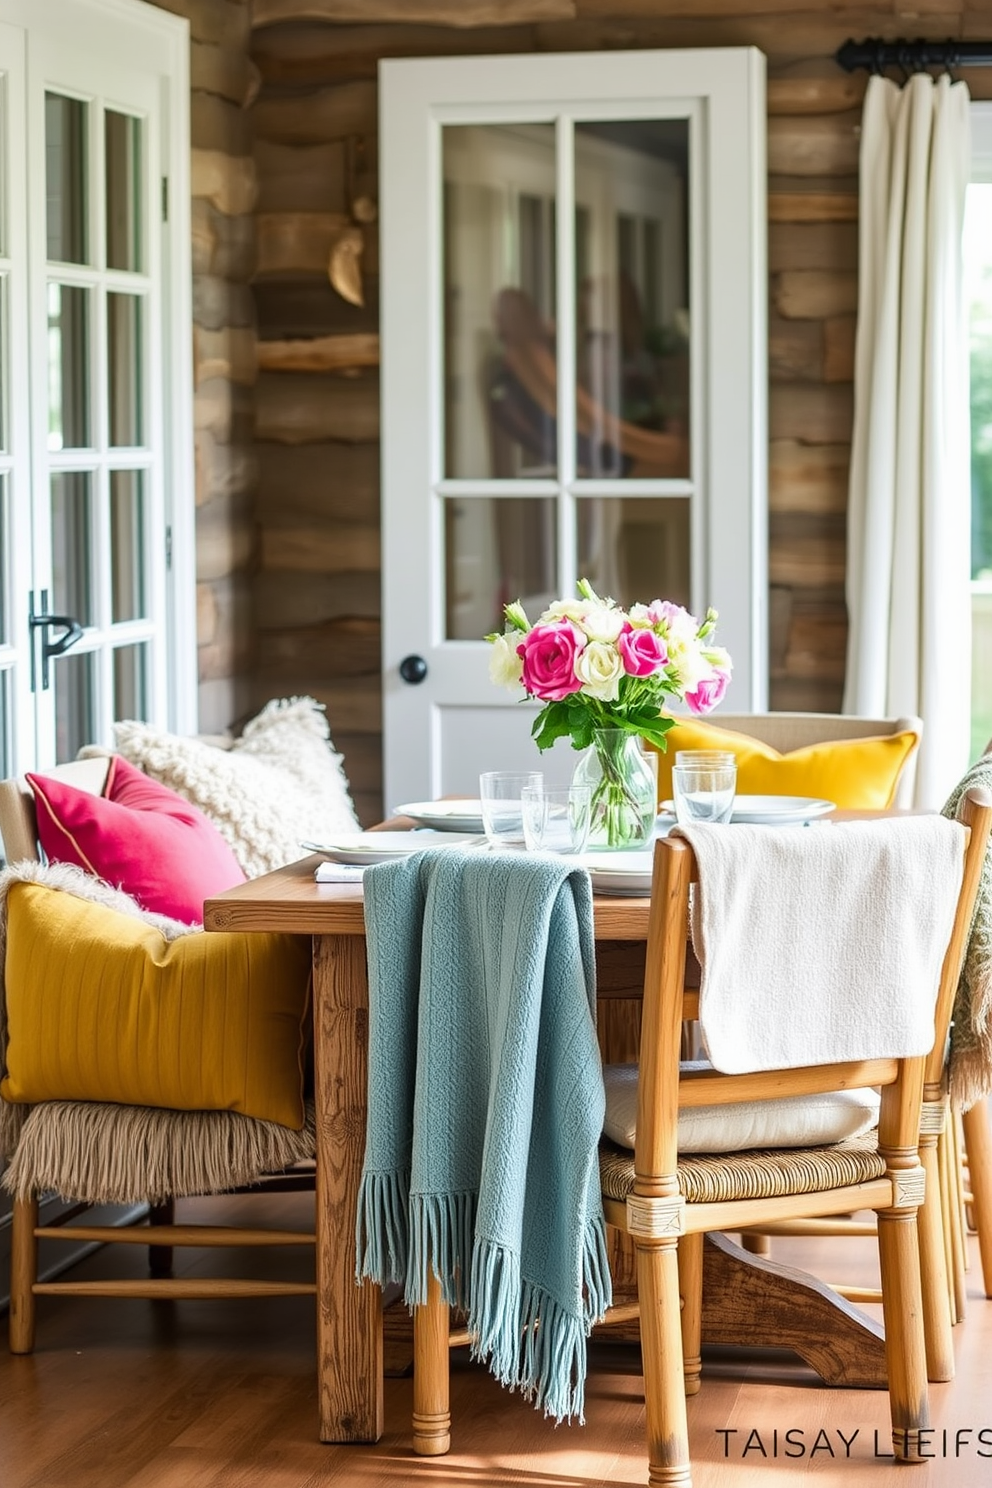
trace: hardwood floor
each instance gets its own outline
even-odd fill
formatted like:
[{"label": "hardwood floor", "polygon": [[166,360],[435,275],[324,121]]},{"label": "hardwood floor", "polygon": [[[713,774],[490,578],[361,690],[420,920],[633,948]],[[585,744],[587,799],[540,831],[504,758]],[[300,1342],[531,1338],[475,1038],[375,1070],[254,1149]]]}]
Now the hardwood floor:
[{"label": "hardwood floor", "polygon": [[[13,1359],[0,1344],[0,1488],[321,1488],[425,1483],[440,1488],[481,1488],[512,1484],[530,1488],[634,1488],[647,1480],[639,1356],[633,1345],[592,1345],[585,1427],[554,1427],[460,1352],[452,1359],[453,1451],[447,1458],[419,1461],[409,1454],[410,1379],[387,1380],[387,1432],[376,1447],[330,1447],[316,1441],[312,1305],[309,1299],[161,1303],[42,1298],[39,1304],[38,1348],[33,1356]],[[808,1369],[784,1357],[706,1357],[702,1393],[689,1402],[695,1488],[783,1488],[814,1477],[819,1488],[848,1488],[892,1482],[893,1463],[874,1453],[888,1451],[888,1409],[884,1392],[819,1389]],[[969,1276],[969,1317],[955,1332],[959,1376],[952,1385],[932,1386],[933,1461],[902,1478],[914,1488],[973,1488],[992,1481],[992,1302],[984,1301],[976,1253]],[[833,1279],[873,1284],[872,1241],[775,1241],[775,1255]],[[183,1270],[201,1274],[234,1266],[235,1255],[193,1250],[182,1257]],[[307,1196],[291,1195],[272,1201],[271,1222],[304,1223]],[[219,1200],[183,1206],[186,1214],[223,1223],[244,1200]],[[84,1262],[78,1274],[97,1275],[110,1269],[105,1251]],[[273,1256],[283,1275],[307,1264],[305,1256]],[[143,1267],[145,1252],[141,1248],[114,1263]]]}]

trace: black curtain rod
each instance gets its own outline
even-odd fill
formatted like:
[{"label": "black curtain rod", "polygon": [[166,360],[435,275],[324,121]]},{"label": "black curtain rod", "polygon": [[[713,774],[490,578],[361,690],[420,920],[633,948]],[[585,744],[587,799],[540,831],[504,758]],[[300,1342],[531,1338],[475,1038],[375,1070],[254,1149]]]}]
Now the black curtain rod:
[{"label": "black curtain rod", "polygon": [[953,41],[933,42],[920,39],[913,41],[902,39],[891,41],[871,38],[859,43],[850,38],[836,51],[835,60],[848,73],[862,67],[879,74],[889,67],[899,67],[908,73],[929,68],[955,68],[967,66],[992,66],[992,41],[966,42]]}]

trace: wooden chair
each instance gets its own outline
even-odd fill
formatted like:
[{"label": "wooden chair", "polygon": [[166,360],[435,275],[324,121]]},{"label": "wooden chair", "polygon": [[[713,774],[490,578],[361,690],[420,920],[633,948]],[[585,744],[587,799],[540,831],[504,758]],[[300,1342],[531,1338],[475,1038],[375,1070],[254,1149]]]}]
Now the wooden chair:
[{"label": "wooden chair", "polygon": [[[682,1024],[698,1014],[698,993],[686,985],[687,923],[697,864],[687,841],[669,838],[656,844],[644,990],[635,1153],[604,1146],[601,1166],[606,1220],[632,1237],[636,1252],[650,1468],[648,1482],[691,1488],[684,1361],[699,1361],[702,1307],[702,1246],[704,1233],[797,1215],[824,1216],[869,1208],[877,1213],[894,1456],[908,1462],[923,1460],[921,1434],[929,1425],[917,1221],[926,1176],[917,1155],[925,1058],[878,1058],[753,1074],[683,1073],[680,1069]],[[877,1139],[816,1148],[678,1159],[677,1124],[679,1107],[723,1105],[745,1100],[881,1085],[882,1103]],[[447,1451],[449,1438],[446,1310],[436,1281],[429,1286],[427,1305],[414,1311],[414,1451],[425,1456]],[[961,818],[970,829],[961,890],[939,984],[937,1018],[946,1019],[959,975],[978,879],[992,821],[992,797],[977,793],[966,800]]]},{"label": "wooden chair", "polygon": [[[39,1225],[39,1200],[37,1196],[14,1199],[12,1210],[9,1338],[11,1353],[29,1353],[34,1349],[37,1297],[63,1295],[173,1299],[314,1295],[315,1283],[266,1279],[176,1278],[172,1275],[173,1247],[314,1245],[313,1231],[227,1227],[175,1223],[174,1199],[147,1206],[149,1223],[125,1227],[106,1224],[70,1224],[91,1206],[86,1203],[73,1203],[50,1224]],[[149,1248],[149,1276],[145,1279],[109,1279],[100,1281],[38,1280],[38,1245],[40,1240],[67,1242],[77,1246],[82,1242],[138,1244]],[[40,859],[34,801],[26,780],[0,780],[0,835],[7,863]],[[313,1162],[305,1159],[281,1171],[260,1176],[258,1182],[245,1186],[232,1183],[227,1192],[274,1192],[313,1189]],[[45,774],[97,795],[101,793],[107,774],[109,757],[83,759],[45,770]]]}]

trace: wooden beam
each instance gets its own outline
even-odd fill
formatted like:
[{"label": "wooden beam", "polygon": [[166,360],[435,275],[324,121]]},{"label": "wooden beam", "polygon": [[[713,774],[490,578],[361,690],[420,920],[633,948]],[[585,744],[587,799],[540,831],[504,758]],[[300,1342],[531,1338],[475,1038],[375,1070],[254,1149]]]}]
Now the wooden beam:
[{"label": "wooden beam", "polygon": [[788,318],[806,318],[819,319],[856,312],[858,300],[858,275],[855,271],[789,270],[772,275],[772,301],[778,312]]},{"label": "wooden beam", "polygon": [[343,213],[310,212],[261,213],[256,217],[256,277],[271,275],[279,276],[296,272],[326,273],[330,251],[338,235],[352,225],[350,217]]},{"label": "wooden beam", "polygon": [[768,219],[770,223],[811,223],[856,222],[859,214],[859,200],[857,194],[834,192],[770,192],[768,196]]},{"label": "wooden beam", "polygon": [[256,384],[256,438],[290,445],[332,440],[360,443],[377,440],[379,435],[379,380],[368,375],[352,379],[326,378],[309,374],[265,373]]},{"label": "wooden beam", "polygon": [[766,94],[768,115],[821,115],[846,111],[861,106],[866,86],[866,78],[862,75],[837,74],[824,77],[793,77],[768,79]]},{"label": "wooden beam", "polygon": [[377,132],[377,88],[372,81],[352,81],[308,91],[261,97],[251,112],[256,138],[287,144],[310,145],[354,135],[371,136]]},{"label": "wooden beam", "polygon": [[279,372],[345,372],[353,369],[378,366],[380,358],[379,336],[375,334],[345,334],[308,339],[260,341],[257,348],[259,370]]},{"label": "wooden beam", "polygon": [[576,14],[575,0],[254,0],[252,11],[252,27],[292,22],[317,21],[340,23],[384,23],[435,24],[465,29],[483,26],[573,20]]},{"label": "wooden beam", "polygon": [[850,176],[858,172],[860,110],[847,113],[824,116],[774,116],[768,119],[768,173],[796,176]]}]

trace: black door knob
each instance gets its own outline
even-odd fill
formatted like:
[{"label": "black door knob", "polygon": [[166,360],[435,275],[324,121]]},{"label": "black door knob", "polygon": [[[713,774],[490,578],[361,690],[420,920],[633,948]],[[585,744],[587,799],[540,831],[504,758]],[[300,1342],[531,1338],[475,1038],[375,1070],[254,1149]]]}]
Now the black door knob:
[{"label": "black door knob", "polygon": [[404,657],[399,666],[399,673],[404,681],[413,685],[421,683],[426,677],[428,669],[427,664],[423,657],[414,654]]}]

